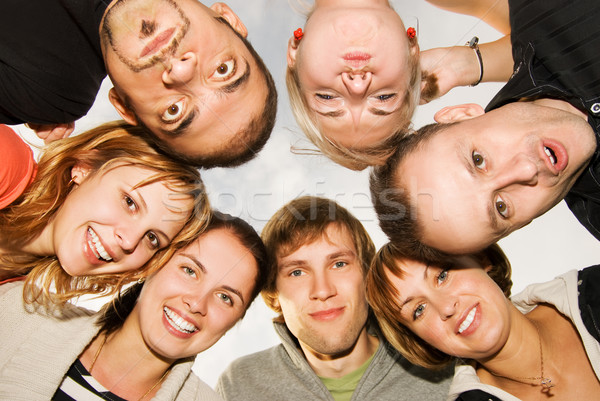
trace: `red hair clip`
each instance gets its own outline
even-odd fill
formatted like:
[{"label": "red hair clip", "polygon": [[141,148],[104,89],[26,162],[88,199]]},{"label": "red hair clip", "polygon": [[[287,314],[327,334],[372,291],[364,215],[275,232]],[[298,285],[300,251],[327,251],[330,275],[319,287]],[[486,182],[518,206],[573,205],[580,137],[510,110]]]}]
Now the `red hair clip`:
[{"label": "red hair clip", "polygon": [[303,33],[302,28],[298,28],[298,29],[294,31],[294,37],[296,41],[300,41],[302,39],[303,35]]},{"label": "red hair clip", "polygon": [[416,30],[412,27],[409,27],[407,30],[407,36],[411,39],[415,38],[416,34]]}]

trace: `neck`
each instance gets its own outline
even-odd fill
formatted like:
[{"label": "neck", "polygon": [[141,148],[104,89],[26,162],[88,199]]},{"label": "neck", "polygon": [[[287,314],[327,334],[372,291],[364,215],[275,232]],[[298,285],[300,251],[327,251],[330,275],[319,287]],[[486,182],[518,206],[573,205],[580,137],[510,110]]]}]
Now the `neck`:
[{"label": "neck", "polygon": [[568,102],[562,100],[547,98],[540,98],[531,102],[541,106],[553,108],[565,111],[573,114],[587,121],[587,114],[572,105]]},{"label": "neck", "polygon": [[[506,344],[495,354],[488,358],[477,360],[481,366],[477,373],[482,382],[506,389],[523,384],[529,385],[541,386],[541,377],[550,378],[554,377],[550,369],[553,358],[551,335],[545,328],[543,314],[538,313],[540,306],[527,315],[523,315],[514,306],[511,318],[511,327]],[[542,363],[544,367],[542,376]],[[542,347],[540,352],[540,342]]]},{"label": "neck", "polygon": [[371,336],[367,333],[366,327],[364,327],[351,348],[342,352],[334,354],[326,354],[320,353],[300,341],[300,345],[309,364],[313,370],[318,376],[330,378],[340,378],[352,372],[357,369],[371,357],[376,350],[379,344],[378,338]]},{"label": "neck", "polygon": [[89,370],[96,354],[98,355],[91,373],[97,380],[113,393],[127,399],[141,399],[148,400],[159,390],[160,384],[156,385],[166,373],[174,361],[160,357],[147,347],[139,331],[134,331],[131,323],[132,319],[128,318],[122,328],[108,336],[104,343],[105,336],[103,332],[89,345],[80,358],[85,367]]}]

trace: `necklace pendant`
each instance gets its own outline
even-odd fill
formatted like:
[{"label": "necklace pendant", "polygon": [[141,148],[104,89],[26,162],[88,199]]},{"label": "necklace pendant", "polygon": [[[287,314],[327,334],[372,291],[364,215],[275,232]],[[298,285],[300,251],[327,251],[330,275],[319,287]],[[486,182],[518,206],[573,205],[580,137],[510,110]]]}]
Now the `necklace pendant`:
[{"label": "necklace pendant", "polygon": [[549,378],[542,378],[541,383],[541,384],[544,388],[544,389],[548,390],[553,387],[554,387],[554,384],[552,384],[552,380]]}]

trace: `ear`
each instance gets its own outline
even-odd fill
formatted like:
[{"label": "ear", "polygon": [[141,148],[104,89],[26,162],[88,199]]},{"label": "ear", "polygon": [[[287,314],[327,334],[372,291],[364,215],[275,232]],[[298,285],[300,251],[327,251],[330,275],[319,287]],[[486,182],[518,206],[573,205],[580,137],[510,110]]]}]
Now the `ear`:
[{"label": "ear", "polygon": [[80,185],[84,180],[86,176],[90,173],[91,169],[88,167],[80,163],[77,164],[71,168],[71,178],[74,183],[78,185]]},{"label": "ear", "polygon": [[294,68],[296,63],[296,54],[298,47],[299,42],[292,36],[289,40],[288,42],[287,55],[287,59],[288,67],[290,68]]},{"label": "ear", "polygon": [[242,37],[246,38],[248,33],[245,26],[241,20],[233,11],[229,6],[223,3],[218,2],[213,4],[210,8],[211,9],[225,19],[235,31],[239,33]]},{"label": "ear", "polygon": [[108,96],[110,101],[115,108],[119,114],[125,121],[131,125],[137,125],[137,118],[132,110],[128,107],[125,104],[114,88],[110,88]]},{"label": "ear", "polygon": [[477,117],[484,114],[485,112],[483,108],[479,105],[470,103],[472,104],[464,104],[453,106],[446,107],[438,111],[434,116],[434,120],[439,123],[449,123],[461,121]]}]

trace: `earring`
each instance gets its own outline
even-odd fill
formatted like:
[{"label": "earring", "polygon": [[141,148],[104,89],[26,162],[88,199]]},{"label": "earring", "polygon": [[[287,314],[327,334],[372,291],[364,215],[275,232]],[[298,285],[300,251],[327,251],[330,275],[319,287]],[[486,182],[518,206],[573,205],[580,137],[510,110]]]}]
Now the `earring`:
[{"label": "earring", "polygon": [[145,277],[140,277],[137,281],[138,284],[143,284],[145,281]]},{"label": "earring", "polygon": [[302,39],[303,35],[303,33],[302,28],[299,28],[293,32],[294,37],[296,41],[300,41]]},{"label": "earring", "polygon": [[411,27],[410,26],[407,30],[407,36],[411,39],[415,38],[416,34],[416,32],[415,28]]}]

